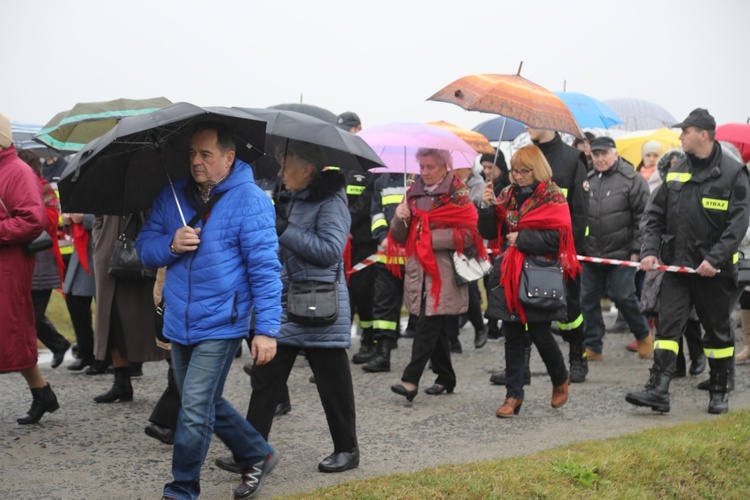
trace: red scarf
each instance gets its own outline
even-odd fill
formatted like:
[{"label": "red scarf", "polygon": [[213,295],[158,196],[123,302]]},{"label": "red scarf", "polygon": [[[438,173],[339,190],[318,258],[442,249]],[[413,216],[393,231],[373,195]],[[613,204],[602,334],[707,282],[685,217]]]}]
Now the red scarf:
[{"label": "red scarf", "polygon": [[[573,279],[582,270],[576,256],[569,209],[564,194],[554,183],[539,183],[530,198],[519,207],[515,206],[515,199],[512,192],[513,186],[506,188],[499,196],[496,211],[498,227],[498,236],[502,234],[502,225],[507,224],[510,232],[527,229],[532,230],[557,230],[559,235],[559,246],[557,256],[563,268],[566,279]],[[527,323],[526,313],[519,299],[519,285],[525,254],[515,246],[509,246],[505,252],[501,268],[500,283],[504,288],[509,312],[518,314],[523,324]],[[498,252],[502,246],[502,235],[491,242],[491,248]]]},{"label": "red scarf", "polygon": [[88,249],[90,238],[89,232],[85,230],[82,223],[73,223],[71,227],[71,236],[73,240],[74,248],[78,255],[79,261],[82,266],[89,275],[91,275],[91,271],[89,267],[88,258]]},{"label": "red scarf", "polygon": [[477,249],[477,258],[487,259],[487,252],[477,228],[478,218],[477,212],[472,204],[468,203],[463,205],[447,204],[426,211],[411,207],[412,215],[408,236],[404,245],[400,245],[389,235],[388,239],[387,260],[387,267],[397,277],[401,278],[401,272],[397,257],[404,254],[409,258],[414,258],[418,261],[424,272],[432,278],[431,294],[434,300],[435,311],[438,307],[441,282],[438,266],[432,246],[431,229],[451,228],[454,247],[459,253],[463,253],[466,233],[470,234],[473,246]]},{"label": "red scarf", "polygon": [[60,277],[61,289],[64,282],[64,273],[65,267],[59,246],[58,237],[58,227],[60,215],[60,208],[59,201],[55,192],[49,183],[40,176],[40,180],[42,184],[47,222],[45,226],[45,231],[49,234],[53,244],[51,249],[54,255]]}]

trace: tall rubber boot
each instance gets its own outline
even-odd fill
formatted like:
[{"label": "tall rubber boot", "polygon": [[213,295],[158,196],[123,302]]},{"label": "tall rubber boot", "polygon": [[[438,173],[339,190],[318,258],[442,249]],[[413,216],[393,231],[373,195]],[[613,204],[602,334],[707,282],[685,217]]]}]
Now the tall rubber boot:
[{"label": "tall rubber boot", "polygon": [[[524,347],[524,385],[530,385],[531,381],[530,361],[531,353],[531,346]],[[492,374],[490,378],[490,382],[495,385],[505,385],[506,381],[505,370],[503,369]]]},{"label": "tall rubber boot", "polygon": [[352,362],[355,364],[363,364],[368,362],[374,356],[375,352],[374,332],[371,327],[363,330],[359,351],[352,357]]},{"label": "tall rubber boot", "polygon": [[362,367],[364,371],[373,373],[380,372],[390,372],[390,355],[392,338],[383,336],[377,341],[375,355]]},{"label": "tall rubber boot", "polygon": [[570,383],[581,383],[585,382],[588,371],[588,366],[587,359],[584,355],[585,351],[585,344],[583,340],[576,341],[574,338],[569,344]]},{"label": "tall rubber boot", "polygon": [[18,424],[24,425],[37,423],[46,412],[53,412],[60,408],[56,396],[48,383],[47,385],[41,388],[30,388],[33,400],[32,404],[26,415],[17,419]]},{"label": "tall rubber boot", "polygon": [[123,402],[132,401],[133,397],[133,388],[132,388],[130,375],[128,367],[114,368],[114,382],[110,390],[105,393],[95,397],[94,400],[97,403],[110,403],[118,401]]},{"label": "tall rubber boot", "polygon": [[728,412],[728,404],[729,374],[732,363],[732,358],[713,359],[709,358],[710,374],[710,379],[709,392],[710,396],[708,408],[708,412],[712,414],[719,414]]},{"label": "tall rubber boot", "polygon": [[676,359],[675,353],[669,350],[661,349],[654,350],[654,364],[651,370],[650,378],[643,391],[637,392],[631,392],[626,395],[626,401],[634,405],[639,406],[649,407],[654,411],[665,413],[670,411],[669,385],[675,369]]}]

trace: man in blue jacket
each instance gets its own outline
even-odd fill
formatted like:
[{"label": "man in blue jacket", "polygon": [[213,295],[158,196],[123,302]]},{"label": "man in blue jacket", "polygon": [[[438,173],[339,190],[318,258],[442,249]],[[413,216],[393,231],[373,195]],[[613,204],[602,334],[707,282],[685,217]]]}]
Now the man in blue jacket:
[{"label": "man in blue jacket", "polygon": [[[172,472],[174,479],[164,487],[165,498],[197,498],[200,492],[200,471],[214,432],[231,450],[242,471],[242,482],[235,492],[235,498],[248,498],[258,492],[267,476],[279,460],[279,454],[222,396],[225,379],[240,343],[248,334],[251,310],[255,309],[255,334],[250,351],[257,364],[265,364],[275,357],[281,312],[281,284],[274,210],[268,196],[254,184],[252,172],[247,164],[236,158],[232,132],[219,123],[200,124],[192,137],[189,152],[191,178],[174,181],[174,194],[168,185],[157,196],[150,218],[141,231],[136,246],[142,260],[147,266],[168,267],[163,293],[165,306],[163,334],[170,340],[175,379],[183,400],[174,440]],[[193,228],[182,224],[176,201],[187,218],[193,217],[213,196],[222,196]]]}]

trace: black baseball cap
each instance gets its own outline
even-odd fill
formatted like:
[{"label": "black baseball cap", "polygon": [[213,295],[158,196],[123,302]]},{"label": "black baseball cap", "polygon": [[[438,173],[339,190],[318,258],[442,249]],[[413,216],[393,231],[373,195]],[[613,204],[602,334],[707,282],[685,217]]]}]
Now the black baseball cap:
[{"label": "black baseball cap", "polygon": [[604,136],[594,138],[590,142],[590,147],[591,151],[602,150],[608,150],[616,147],[615,141],[610,137]]},{"label": "black baseball cap", "polygon": [[716,127],[716,122],[713,116],[704,108],[696,108],[690,113],[686,119],[679,123],[672,125],[672,128],[685,128],[689,126],[693,126],[700,129],[710,131],[715,131]]},{"label": "black baseball cap", "polygon": [[348,131],[352,128],[361,125],[361,121],[358,115],[353,112],[348,111],[338,115],[336,121],[336,125],[340,128],[344,130]]}]

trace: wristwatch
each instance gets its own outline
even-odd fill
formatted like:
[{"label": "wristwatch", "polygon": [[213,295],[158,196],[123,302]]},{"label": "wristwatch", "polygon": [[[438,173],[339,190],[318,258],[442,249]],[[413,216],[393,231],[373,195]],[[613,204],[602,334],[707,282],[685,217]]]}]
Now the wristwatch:
[{"label": "wristwatch", "polygon": [[170,243],[170,251],[174,254],[178,254],[178,253],[175,248],[173,243]]}]

